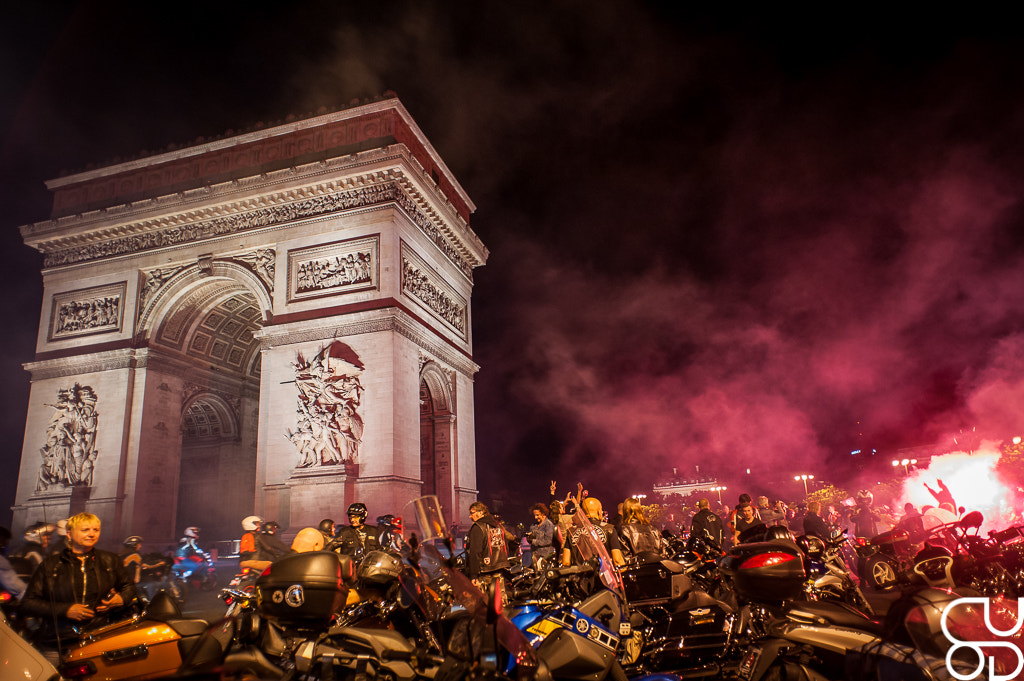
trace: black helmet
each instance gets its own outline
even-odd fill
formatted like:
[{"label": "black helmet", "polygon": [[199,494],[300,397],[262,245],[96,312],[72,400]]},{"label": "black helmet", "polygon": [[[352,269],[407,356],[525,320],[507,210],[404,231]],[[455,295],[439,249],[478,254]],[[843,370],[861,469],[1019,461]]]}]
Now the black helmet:
[{"label": "black helmet", "polygon": [[261,524],[261,533],[271,533],[275,532],[281,526],[277,521],[266,521]]},{"label": "black helmet", "polygon": [[331,519],[328,518],[321,520],[318,526],[318,530],[326,534],[333,534],[335,522]]},{"label": "black helmet", "polygon": [[133,535],[128,537],[124,540],[123,544],[128,547],[135,548],[139,546],[143,541],[141,537],[137,535]]},{"label": "black helmet", "polygon": [[402,564],[399,558],[385,551],[370,551],[360,563],[358,573],[359,579],[365,582],[379,584],[386,584],[398,578],[402,570]]},{"label": "black helmet", "polygon": [[873,493],[866,489],[862,489],[857,492],[856,498],[858,505],[871,505],[873,501]]},{"label": "black helmet", "polygon": [[390,514],[385,514],[387,515],[380,516],[376,518],[376,523],[379,528],[384,529],[388,529],[392,527],[396,517]]},{"label": "black helmet", "polygon": [[368,514],[366,505],[360,502],[351,504],[348,508],[346,515],[350,517],[355,516],[359,518],[361,522],[364,522]]}]

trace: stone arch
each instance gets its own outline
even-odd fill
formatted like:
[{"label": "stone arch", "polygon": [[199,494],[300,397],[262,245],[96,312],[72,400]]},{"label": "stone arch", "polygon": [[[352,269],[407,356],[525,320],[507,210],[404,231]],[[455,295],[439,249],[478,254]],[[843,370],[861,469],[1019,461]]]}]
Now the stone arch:
[{"label": "stone arch", "polygon": [[[140,311],[136,329],[137,340],[144,340],[152,337],[153,331],[167,321],[180,306],[182,301],[192,296],[202,297],[204,292],[214,289],[244,291],[253,296],[261,313],[261,323],[270,319],[272,307],[271,291],[259,277],[244,265],[230,260],[211,260],[208,268],[199,263],[182,267],[170,273],[154,291],[146,292],[150,285],[145,280],[140,288]],[[160,268],[149,271],[149,276]]]},{"label": "stone arch", "polygon": [[183,446],[191,442],[200,442],[218,440],[237,440],[240,434],[238,416],[233,408],[224,397],[210,392],[203,392],[187,398],[182,409],[182,432]]},{"label": "stone arch", "polygon": [[447,518],[453,518],[454,502],[454,485],[453,472],[457,458],[456,444],[457,436],[454,402],[450,374],[434,361],[428,361],[421,367],[419,384],[420,398],[420,474],[422,494],[436,494]]},{"label": "stone arch", "polygon": [[261,354],[255,334],[270,316],[270,288],[243,264],[230,260],[205,260],[163,275],[158,286],[142,289],[140,296],[141,311],[136,328],[136,342],[149,348],[145,374],[146,392],[140,424],[143,435],[155,441],[139,447],[140,468],[165,467],[170,478],[176,481],[171,514],[176,534],[189,525],[202,526],[204,538],[231,537],[237,533],[238,518],[251,514],[255,499]]}]

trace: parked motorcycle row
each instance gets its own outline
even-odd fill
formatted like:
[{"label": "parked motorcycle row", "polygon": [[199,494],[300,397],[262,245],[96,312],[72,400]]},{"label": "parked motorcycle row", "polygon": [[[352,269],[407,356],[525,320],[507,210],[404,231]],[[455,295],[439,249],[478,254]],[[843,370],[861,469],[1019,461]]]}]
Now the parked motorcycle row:
[{"label": "parked motorcycle row", "polygon": [[[578,510],[570,522],[583,562],[569,567],[541,562],[533,567],[517,566],[508,577],[477,586],[453,568],[452,542],[435,497],[423,497],[404,509],[411,540],[402,555],[381,550],[354,557],[322,551],[289,555],[276,561],[259,576],[221,592],[228,606],[224,619],[214,623],[185,618],[167,591],[158,592],[141,615],[90,633],[67,652],[59,672],[67,679],[143,679],[206,675],[296,681],[339,679],[433,679],[500,678],[543,681],[549,679],[594,680],[708,678],[744,680],[911,679],[1014,678],[1015,657],[994,653],[992,670],[972,675],[979,663],[971,650],[952,650],[947,633],[962,640],[978,640],[981,610],[955,601],[974,592],[932,583],[933,565],[915,565],[919,579],[912,585],[910,576],[884,618],[876,618],[842,556],[850,544],[840,530],[827,539],[793,536],[773,527],[724,552],[706,535],[673,542],[671,559],[652,554],[616,569],[590,521]],[[1015,602],[996,598],[984,612],[992,623],[1009,632],[1015,622]],[[949,531],[969,536],[972,518]]]},{"label": "parked motorcycle row", "polygon": [[874,589],[888,591],[923,581],[932,586],[948,588],[965,587],[991,597],[1003,595],[1011,599],[1024,595],[1024,526],[1015,526],[999,531],[989,531],[987,537],[978,533],[984,519],[981,512],[971,511],[955,522],[938,526],[926,531],[916,531],[898,527],[874,537],[855,548],[862,562],[865,582]]}]

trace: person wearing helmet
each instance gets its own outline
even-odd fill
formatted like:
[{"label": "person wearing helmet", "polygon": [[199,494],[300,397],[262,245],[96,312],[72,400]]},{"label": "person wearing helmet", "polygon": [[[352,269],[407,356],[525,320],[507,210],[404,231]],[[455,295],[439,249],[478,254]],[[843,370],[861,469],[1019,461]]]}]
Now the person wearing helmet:
[{"label": "person wearing helmet", "polygon": [[283,542],[277,535],[280,524],[276,521],[264,521],[261,526],[261,532],[259,538],[259,543],[262,559],[271,561],[286,554],[290,551],[290,547]]},{"label": "person wearing helmet", "polygon": [[347,514],[350,524],[339,531],[337,538],[332,541],[328,549],[346,555],[360,556],[370,551],[380,549],[377,527],[365,524],[365,520],[368,515],[366,505],[357,501],[348,507]]},{"label": "person wearing helmet", "polygon": [[468,533],[466,554],[467,558],[466,571],[468,577],[475,581],[489,580],[508,570],[510,566],[504,528],[498,520],[494,518],[485,504],[478,501],[470,504],[469,515],[473,523]]},{"label": "person wearing helmet", "polygon": [[872,509],[873,495],[869,490],[861,490],[856,494],[857,510],[852,514],[851,519],[854,524],[854,533],[856,537],[861,537],[869,539],[878,534],[876,523],[882,518]]},{"label": "person wearing helmet", "polygon": [[26,529],[24,533],[25,543],[10,557],[23,559],[30,566],[32,571],[38,566],[49,553],[48,548],[50,535],[56,527],[52,524],[37,522]]},{"label": "person wearing helmet", "polygon": [[179,546],[174,553],[178,557],[187,559],[193,556],[205,556],[206,554],[197,544],[200,532],[200,528],[196,526],[189,526],[184,530],[184,535],[179,541]]},{"label": "person wearing helmet", "polygon": [[139,535],[132,535],[125,539],[123,543],[123,547],[119,554],[122,560],[122,563],[128,573],[136,584],[140,581],[142,561],[140,550],[142,539]]},{"label": "person wearing helmet", "polygon": [[259,555],[260,547],[259,543],[260,531],[263,520],[259,515],[251,515],[244,518],[241,522],[243,533],[239,541],[239,567],[262,571],[269,565],[270,561],[261,559]]},{"label": "person wearing helmet", "polygon": [[323,535],[325,545],[333,539],[335,534],[335,523],[333,519],[327,518],[321,520],[317,528],[319,532]]},{"label": "person wearing helmet", "polygon": [[[580,504],[582,509],[616,565],[623,566],[625,562],[620,540],[614,526],[605,522],[602,504],[597,498],[588,496],[583,498]],[[570,536],[563,550],[562,561],[563,565],[579,564],[583,562],[582,556],[577,548],[572,544]]]}]

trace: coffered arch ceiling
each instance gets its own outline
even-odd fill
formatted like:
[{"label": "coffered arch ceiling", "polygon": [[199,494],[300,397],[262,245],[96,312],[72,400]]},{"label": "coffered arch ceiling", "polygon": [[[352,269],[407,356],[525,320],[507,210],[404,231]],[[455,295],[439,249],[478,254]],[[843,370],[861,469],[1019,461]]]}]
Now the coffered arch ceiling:
[{"label": "coffered arch ceiling", "polygon": [[214,278],[204,282],[182,297],[162,322],[150,341],[156,345],[171,349],[201,363],[237,374],[258,378],[260,373],[259,344],[252,335],[260,327],[261,313],[256,297],[243,286],[228,279]]}]

